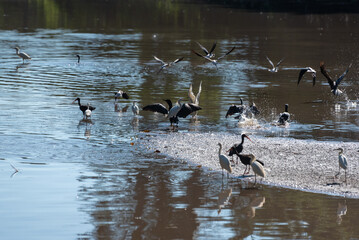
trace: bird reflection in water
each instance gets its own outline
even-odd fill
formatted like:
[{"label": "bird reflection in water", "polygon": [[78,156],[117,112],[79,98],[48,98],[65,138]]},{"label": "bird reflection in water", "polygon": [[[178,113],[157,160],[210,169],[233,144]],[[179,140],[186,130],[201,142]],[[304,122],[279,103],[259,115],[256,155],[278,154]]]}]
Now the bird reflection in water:
[{"label": "bird reflection in water", "polygon": [[27,67],[31,64],[29,63],[24,63],[16,65],[16,70],[18,73],[20,69],[24,69],[29,68]]},{"label": "bird reflection in water", "polygon": [[135,115],[131,121],[131,124],[133,128],[133,131],[138,132],[139,130],[139,118],[136,116]]},{"label": "bird reflection in water", "polygon": [[347,211],[347,207],[345,199],[343,202],[338,202],[337,213],[337,217],[336,221],[339,226],[342,222],[342,216],[346,215]]},{"label": "bird reflection in water", "polygon": [[117,112],[121,112],[119,113],[123,112],[127,112],[127,109],[130,107],[128,105],[122,108],[120,106],[118,103],[114,103],[116,104],[113,106],[115,106],[114,111]]},{"label": "bird reflection in water", "polygon": [[222,186],[222,189],[218,196],[218,216],[221,212],[221,209],[230,204],[229,201],[232,194],[232,188],[225,189],[224,190]]},{"label": "bird reflection in water", "polygon": [[249,189],[243,189],[239,195],[238,197],[237,197],[232,201],[235,209],[240,211],[239,212],[239,216],[242,218],[247,219],[251,219],[255,217],[257,209],[262,208],[265,202],[265,197],[260,195],[261,192],[257,190]]},{"label": "bird reflection in water", "polygon": [[88,140],[91,136],[91,126],[95,124],[94,123],[91,119],[87,119],[85,118],[81,120],[80,120],[78,124],[78,128],[79,128],[83,125],[85,125],[85,130],[84,135]]}]

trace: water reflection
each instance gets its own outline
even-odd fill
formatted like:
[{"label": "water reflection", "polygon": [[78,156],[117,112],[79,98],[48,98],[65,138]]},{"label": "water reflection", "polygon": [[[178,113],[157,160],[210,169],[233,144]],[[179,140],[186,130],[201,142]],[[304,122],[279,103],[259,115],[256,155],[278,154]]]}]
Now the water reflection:
[{"label": "water reflection", "polygon": [[232,194],[232,188],[227,188],[229,189],[222,189],[220,193],[218,195],[218,214],[222,213],[221,212],[221,209],[225,207],[225,206],[229,204],[229,201]]},{"label": "water reflection", "polygon": [[347,214],[347,205],[345,199],[344,201],[340,201],[338,202],[337,213],[337,219],[336,221],[339,226],[342,222],[342,217]]}]

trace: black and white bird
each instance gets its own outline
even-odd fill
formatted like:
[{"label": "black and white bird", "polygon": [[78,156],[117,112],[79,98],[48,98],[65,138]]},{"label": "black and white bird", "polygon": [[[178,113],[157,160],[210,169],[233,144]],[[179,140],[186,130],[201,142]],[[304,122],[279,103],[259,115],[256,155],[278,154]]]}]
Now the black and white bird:
[{"label": "black and white bird", "polygon": [[321,62],[320,65],[321,73],[324,75],[328,82],[330,86],[331,90],[332,93],[337,96],[343,93],[342,92],[342,91],[338,89],[338,87],[341,82],[348,72],[350,67],[351,67],[351,63],[348,67],[344,73],[335,81],[333,81],[331,77],[329,75],[325,68],[324,62]]},{"label": "black and white bird", "polygon": [[77,100],[78,102],[79,108],[82,112],[85,118],[86,116],[86,110],[88,110],[88,108],[91,112],[95,110],[96,108],[92,106],[88,105],[90,104],[85,105],[81,105],[80,98],[76,98],[72,103],[72,104],[76,102]]},{"label": "black and white bird", "polygon": [[30,60],[31,58],[28,54],[24,52],[20,52],[20,48],[19,47],[15,47],[16,53],[20,58],[22,58],[24,64],[24,60]]},{"label": "black and white bird", "polygon": [[129,99],[129,95],[125,92],[121,90],[119,90],[119,91],[115,93],[115,103],[118,101],[116,100],[120,98]]},{"label": "black and white bird", "polygon": [[92,110],[89,108],[91,107],[89,103],[87,105],[87,109],[85,110],[85,114],[84,115],[86,118],[87,119],[91,118]]},{"label": "black and white bird", "polygon": [[[252,142],[252,140],[245,134],[241,134],[241,142],[239,144],[235,144],[226,152],[230,152],[228,154],[228,156],[232,156],[232,160],[233,160],[233,156],[236,155],[237,155],[237,159],[239,156],[239,155],[243,150],[244,139],[247,138],[248,140]],[[238,163],[238,159],[237,160]]]},{"label": "black and white bird", "polygon": [[[251,163],[250,162],[253,156],[252,154],[238,154],[238,156],[242,164],[245,165],[245,169],[243,173],[243,175],[251,173],[250,172]],[[256,159],[257,162],[263,166],[264,166],[264,163],[261,161]],[[248,167],[248,172],[247,170]]]},{"label": "black and white bird", "polygon": [[288,104],[285,104],[285,110],[282,114],[281,112],[278,122],[279,125],[284,125],[288,124],[288,122],[290,119],[290,115],[288,111]]},{"label": "black and white bird", "polygon": [[164,101],[168,104],[168,108],[166,108],[163,104],[159,103],[156,103],[144,106],[142,109],[142,110],[147,111],[157,112],[166,115],[168,115],[169,109],[173,108],[172,107],[172,101],[169,99],[165,99]]},{"label": "black and white bird", "polygon": [[268,71],[273,72],[273,73],[278,72],[278,68],[280,64],[284,61],[284,58],[283,58],[278,62],[276,66],[275,67],[273,63],[266,55],[266,58],[271,65],[272,66],[271,70],[269,67]]},{"label": "black and white bird", "polygon": [[216,55],[213,53],[213,52],[216,47],[216,42],[213,43],[215,44],[213,44],[211,49],[209,50],[211,51],[209,51],[198,42],[196,42],[199,46],[204,52],[206,54],[205,57],[212,58]]},{"label": "black and white bird", "polygon": [[219,60],[223,58],[232,52],[235,48],[236,47],[232,47],[231,50],[230,50],[222,56],[216,59],[211,58],[200,54],[192,49],[192,52],[198,56],[203,58],[209,61],[216,66],[217,70],[218,69],[217,65]]},{"label": "black and white bird", "polygon": [[172,66],[172,65],[181,61],[185,58],[183,57],[179,58],[175,60],[172,62],[165,62],[157,57],[155,56],[154,55],[154,59],[162,64],[161,68],[159,69],[158,73],[162,71],[165,68]]},{"label": "black and white bird", "polygon": [[301,69],[299,73],[297,84],[297,86],[298,86],[304,74],[308,72],[308,73],[312,73],[313,82],[313,86],[315,85],[316,77],[316,72],[313,68],[309,67],[307,67],[302,69]]},{"label": "black and white bird", "polygon": [[241,98],[240,97],[240,102],[241,102],[239,106],[232,104],[227,111],[226,116],[225,114],[225,118],[228,118],[228,116],[231,116],[237,113],[239,113],[240,116],[243,112],[244,112],[246,107],[243,104],[243,102]]}]

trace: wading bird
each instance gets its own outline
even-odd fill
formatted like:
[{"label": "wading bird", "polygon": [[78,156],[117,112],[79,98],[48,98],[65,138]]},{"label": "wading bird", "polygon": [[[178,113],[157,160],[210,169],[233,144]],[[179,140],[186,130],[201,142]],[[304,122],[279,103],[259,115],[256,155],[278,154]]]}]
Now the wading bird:
[{"label": "wading bird", "polygon": [[16,53],[20,58],[22,58],[24,64],[24,60],[30,60],[31,58],[29,55],[24,52],[20,52],[20,48],[19,47],[15,47]]},{"label": "wading bird", "polygon": [[281,112],[278,122],[279,125],[286,125],[288,122],[290,118],[290,115],[288,111],[288,104],[285,104],[285,110],[282,114]]},{"label": "wading bird", "polygon": [[333,81],[331,77],[329,75],[325,68],[324,62],[321,62],[320,65],[321,73],[324,75],[328,82],[330,86],[331,90],[332,93],[337,96],[338,95],[342,94],[342,91],[338,89],[338,87],[340,83],[345,76],[348,72],[350,67],[351,67],[351,63],[348,67],[344,73],[335,81]]},{"label": "wading bird", "polygon": [[76,56],[78,59],[78,65],[80,62],[80,55],[76,55]]},{"label": "wading bird", "polygon": [[237,156],[237,162],[238,164],[238,159],[239,155],[243,150],[244,138],[246,138],[250,141],[252,142],[252,141],[246,134],[242,134],[241,137],[241,143],[239,144],[235,144],[227,151],[229,156],[232,156],[232,161],[233,159],[233,155],[236,154]]},{"label": "wading bird", "polygon": [[[245,165],[245,169],[243,173],[243,177],[245,174],[249,174],[250,172],[251,163],[250,162],[252,158],[253,155],[249,154],[250,155],[243,154],[239,154],[236,156],[238,156],[242,164]],[[255,161],[259,162],[263,167],[264,165],[264,163],[262,161],[258,160]],[[248,168],[248,172],[246,172],[247,170],[247,166]]]},{"label": "wading bird", "polygon": [[115,94],[115,103],[118,101],[116,100],[120,98],[129,99],[129,95],[125,92],[121,90],[120,90],[116,93]]},{"label": "wading bird", "polygon": [[162,64],[161,68],[159,69],[158,73],[162,71],[162,69],[172,66],[172,65],[181,61],[185,58],[184,57],[180,58],[177,59],[172,62],[165,62],[157,57],[155,56],[154,55],[154,59]]},{"label": "wading bird", "polygon": [[276,66],[275,67],[273,63],[266,55],[266,58],[271,65],[272,67],[272,69],[268,69],[268,71],[273,72],[273,73],[278,72],[278,68],[280,64],[284,61],[284,58],[283,58],[278,62]]},{"label": "wading bird", "polygon": [[86,111],[88,109],[91,111],[95,110],[96,108],[89,105],[90,104],[86,105],[81,105],[80,100],[80,98],[76,98],[72,103],[72,104],[76,102],[77,101],[78,101],[79,109],[83,112],[84,118],[86,115],[85,113]]},{"label": "wading bird", "polygon": [[233,48],[226,53],[222,56],[216,59],[211,58],[200,54],[195,51],[192,48],[192,52],[198,56],[203,58],[209,61],[216,66],[217,70],[218,69],[217,65],[219,60],[223,58],[232,52],[235,48],[234,46]]},{"label": "wading bird", "polygon": [[339,172],[334,176],[337,177],[340,173],[340,168],[343,168],[345,171],[345,183],[346,181],[346,171],[348,166],[346,157],[345,156],[344,154],[343,156],[343,150],[344,152],[343,148],[339,148],[334,150],[338,150],[339,152],[338,161],[339,159]]},{"label": "wading bird", "polygon": [[92,111],[90,108],[90,104],[88,102],[87,106],[87,110],[86,108],[84,116],[87,118],[85,119],[87,119],[91,117]]},{"label": "wading bird", "polygon": [[312,73],[313,81],[313,87],[315,84],[316,76],[316,72],[313,68],[309,67],[308,67],[301,69],[299,73],[297,85],[298,86],[303,76],[306,72],[311,73]]},{"label": "wading bird", "polygon": [[251,156],[250,163],[250,164],[255,174],[255,181],[254,186],[256,183],[256,175],[258,175],[262,177],[266,177],[266,175],[263,165],[257,161],[256,162],[256,158],[253,154],[249,154],[250,158]]},{"label": "wading bird", "polygon": [[211,50],[209,51],[198,42],[196,42],[199,46],[204,52],[206,54],[205,57],[212,58],[216,55],[213,53],[213,52],[216,46],[216,42],[214,42],[214,44],[212,46]]},{"label": "wading bird", "polygon": [[220,143],[218,143],[219,147],[219,153],[218,151],[219,158],[219,162],[222,169],[222,177],[223,175],[223,170],[224,168],[227,172],[227,179],[228,177],[228,173],[232,173],[232,168],[230,164],[229,160],[226,156],[221,154],[222,146],[222,144]]},{"label": "wading bird", "polygon": [[138,102],[134,101],[132,106],[131,109],[134,115],[138,115],[139,113],[139,108],[137,104],[136,103]]},{"label": "wading bird", "polygon": [[232,104],[227,111],[226,116],[225,114],[225,118],[229,118],[227,117],[235,114],[238,113],[239,113],[240,116],[245,110],[245,105],[244,107],[243,102],[241,98],[240,99],[241,102],[239,106]]}]

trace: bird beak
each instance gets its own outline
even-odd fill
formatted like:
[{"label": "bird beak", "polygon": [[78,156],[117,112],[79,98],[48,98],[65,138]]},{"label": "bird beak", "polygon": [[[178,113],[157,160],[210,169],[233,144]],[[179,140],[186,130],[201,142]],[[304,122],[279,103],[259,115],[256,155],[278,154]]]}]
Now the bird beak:
[{"label": "bird beak", "polygon": [[76,99],[71,103],[73,104],[78,100]]},{"label": "bird beak", "polygon": [[247,136],[245,136],[247,139],[253,143],[255,143]]}]

